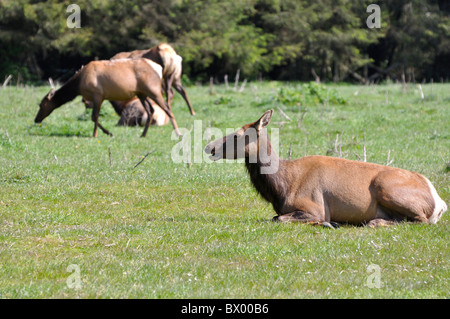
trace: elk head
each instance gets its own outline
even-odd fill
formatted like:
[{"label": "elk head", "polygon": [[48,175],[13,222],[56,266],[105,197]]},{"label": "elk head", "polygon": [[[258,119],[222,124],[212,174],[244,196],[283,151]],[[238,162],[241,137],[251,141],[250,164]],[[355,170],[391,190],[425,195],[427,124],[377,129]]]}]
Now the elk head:
[{"label": "elk head", "polygon": [[52,99],[56,91],[52,88],[49,92],[42,100],[40,104],[40,108],[35,118],[34,122],[36,123],[40,123],[56,108],[56,104]]},{"label": "elk head", "polygon": [[274,110],[269,110],[264,113],[258,121],[247,124],[235,132],[208,144],[204,150],[207,154],[211,154],[210,159],[214,161],[221,159],[235,159],[244,158],[251,163],[256,163],[260,158],[263,153],[267,154],[267,149],[269,144],[267,134],[264,129],[270,122]]}]

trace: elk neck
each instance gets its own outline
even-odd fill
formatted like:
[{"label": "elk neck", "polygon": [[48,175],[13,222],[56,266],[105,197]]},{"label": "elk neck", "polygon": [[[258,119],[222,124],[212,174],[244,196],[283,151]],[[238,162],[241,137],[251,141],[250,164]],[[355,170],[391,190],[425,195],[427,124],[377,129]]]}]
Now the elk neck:
[{"label": "elk neck", "polygon": [[164,69],[164,63],[162,59],[160,54],[158,52],[156,47],[150,49],[145,53],[142,56],[142,58],[150,59],[152,61],[158,64]]},{"label": "elk neck", "polygon": [[81,72],[79,71],[74,75],[63,85],[57,90],[55,91],[54,95],[51,100],[54,104],[56,108],[72,100],[77,96],[79,95],[80,74]]},{"label": "elk neck", "polygon": [[287,183],[283,176],[284,163],[272,148],[269,138],[265,129],[262,129],[258,141],[258,153],[256,162],[250,160],[249,157],[245,157],[245,164],[252,183],[255,188],[262,197],[273,205],[275,211],[278,213],[283,205],[287,190]]}]

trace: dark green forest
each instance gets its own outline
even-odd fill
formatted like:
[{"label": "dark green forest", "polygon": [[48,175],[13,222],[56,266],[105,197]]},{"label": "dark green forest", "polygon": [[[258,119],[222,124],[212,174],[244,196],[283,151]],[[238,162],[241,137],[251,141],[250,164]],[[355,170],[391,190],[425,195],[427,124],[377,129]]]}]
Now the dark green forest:
[{"label": "dark green forest", "polygon": [[[117,52],[151,48],[161,42],[169,42],[183,58],[184,74],[193,81],[205,81],[212,77],[221,82],[226,74],[233,78],[239,68],[241,78],[253,79],[342,81],[364,83],[384,81],[388,78],[395,81],[446,81],[450,73],[450,1],[444,0],[272,0],[252,0],[242,1],[220,0],[156,0],[152,1],[134,0],[120,1],[98,0],[41,1],[35,0],[0,0],[0,84],[9,75],[21,83],[41,81],[51,77],[55,80],[63,81],[82,65],[94,59],[108,59]],[[67,22],[70,13],[66,9],[72,2],[80,7],[80,28],[69,28]],[[367,20],[371,13],[366,8],[373,3],[380,7],[380,28],[368,28]]]}]

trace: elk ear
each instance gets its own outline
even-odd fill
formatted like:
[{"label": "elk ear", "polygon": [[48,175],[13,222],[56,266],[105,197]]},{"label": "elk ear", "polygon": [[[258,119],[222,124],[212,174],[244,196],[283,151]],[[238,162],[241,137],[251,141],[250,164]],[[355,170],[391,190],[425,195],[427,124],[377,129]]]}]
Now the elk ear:
[{"label": "elk ear", "polygon": [[51,100],[55,93],[55,90],[52,88],[48,94],[47,96],[49,100]]},{"label": "elk ear", "polygon": [[273,114],[273,110],[267,110],[262,116],[255,124],[256,128],[258,131],[265,127],[269,124]]}]

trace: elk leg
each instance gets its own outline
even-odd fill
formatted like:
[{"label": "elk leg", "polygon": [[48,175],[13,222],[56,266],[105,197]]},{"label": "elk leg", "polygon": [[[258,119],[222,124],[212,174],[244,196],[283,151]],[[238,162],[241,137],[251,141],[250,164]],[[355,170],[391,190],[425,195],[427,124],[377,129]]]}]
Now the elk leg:
[{"label": "elk leg", "polygon": [[178,138],[179,137],[181,136],[179,129],[173,114],[171,110],[170,105],[165,102],[162,96],[161,91],[161,86],[158,87],[160,88],[153,87],[149,87],[145,90],[144,94],[145,94],[156,102],[157,105],[160,106],[169,117],[176,134]]},{"label": "elk leg", "polygon": [[173,114],[171,110],[169,105],[163,100],[162,96],[159,96],[152,99],[165,111],[165,112],[169,117],[173,127],[177,136],[178,137],[182,136],[181,135],[180,131],[179,131],[177,123]]},{"label": "elk leg", "polygon": [[321,225],[324,221],[329,223],[330,217],[326,215],[324,205],[320,202],[316,202],[312,200],[308,197],[301,197],[296,200],[295,205],[295,210],[292,212],[284,214],[281,214],[278,218],[279,221],[288,222],[299,222],[317,224],[317,223]]},{"label": "elk leg", "polygon": [[141,136],[141,137],[145,137],[150,124],[151,119],[154,112],[154,110],[150,102],[148,100],[147,102],[147,97],[141,97],[143,96],[139,97],[139,98],[147,114],[147,119],[144,130]]},{"label": "elk leg", "polygon": [[151,100],[148,96],[146,99],[146,103],[148,103],[151,114],[150,124],[151,126],[154,121],[155,123],[154,116],[155,110],[151,102]]},{"label": "elk leg", "polygon": [[93,137],[97,137],[98,136],[97,129],[98,127],[106,134],[110,136],[113,136],[112,133],[111,133],[100,124],[98,120],[100,111],[101,105],[103,101],[101,100],[97,100],[93,102],[93,109],[91,118],[94,123],[94,128]]},{"label": "elk leg", "polygon": [[181,84],[181,83],[180,79],[176,79],[173,86],[180,94],[186,102],[189,108],[191,115],[193,116],[195,115],[195,111],[194,111],[192,106],[187,96],[187,94],[184,88]]},{"label": "elk leg", "polygon": [[[379,210],[385,212],[381,216],[375,216],[390,220],[408,220],[418,222],[423,222],[427,223],[428,219],[426,215],[426,211],[432,210],[429,199],[429,193],[421,188],[419,189],[413,186],[409,186],[411,183],[411,177],[406,177],[401,173],[388,171],[390,172],[380,172],[373,182],[371,187],[375,195]],[[404,194],[414,194],[414,201],[412,201]],[[414,182],[419,183],[420,180],[413,180]],[[377,209],[377,215],[380,213]]]},{"label": "elk leg", "polygon": [[397,222],[393,220],[381,219],[383,218],[378,218],[376,219],[370,220],[367,224],[368,227],[374,228],[382,226],[388,226],[392,225],[396,223]]},{"label": "elk leg", "polygon": [[328,228],[335,229],[338,225],[337,223],[318,220],[317,221],[311,214],[304,211],[295,211],[295,212],[284,214],[279,216],[275,216],[272,221],[283,222],[299,222],[316,226],[322,226]]},{"label": "elk leg", "polygon": [[168,104],[170,109],[171,109],[171,106],[173,99],[174,94],[172,88],[172,84],[174,76],[173,74],[167,78],[165,79],[165,83],[164,87],[166,96],[167,104]]},{"label": "elk leg", "polygon": [[99,126],[101,130],[106,134],[111,137],[114,135],[105,128],[98,122],[98,128]]},{"label": "elk leg", "polygon": [[167,101],[170,107],[170,109],[173,101],[174,96],[174,92],[172,88],[171,87],[168,94],[169,98],[168,96]]},{"label": "elk leg", "polygon": [[98,135],[97,131],[98,125],[98,119],[99,115],[100,107],[102,101],[101,100],[100,103],[94,101],[92,109],[93,109],[92,112],[91,119],[94,123],[94,126],[93,137],[97,137]]}]

